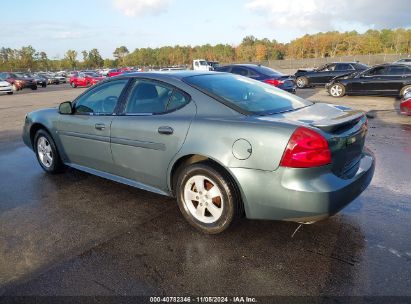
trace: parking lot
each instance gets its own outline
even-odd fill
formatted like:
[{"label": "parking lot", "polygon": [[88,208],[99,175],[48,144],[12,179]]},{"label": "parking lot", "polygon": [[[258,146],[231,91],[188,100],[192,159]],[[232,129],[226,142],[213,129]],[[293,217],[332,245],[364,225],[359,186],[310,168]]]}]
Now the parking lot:
[{"label": "parking lot", "polygon": [[411,296],[411,191],[411,117],[398,115],[399,99],[378,97],[354,97],[332,98],[322,89],[305,89],[297,91],[298,95],[313,101],[336,103],[367,111],[369,119],[368,147],[376,153],[377,163],[375,175],[370,187],[348,207],[330,219],[302,227],[292,236],[299,224],[286,222],[241,220],[223,234],[211,236],[202,234],[193,229],[183,218],[174,199],[146,192],[71,169],[62,175],[50,176],[42,172],[33,152],[23,145],[20,137],[25,114],[36,109],[57,105],[61,102],[73,99],[85,89],[73,89],[66,85],[39,88],[35,93],[27,89],[10,96],[0,95],[0,295],[245,295],[256,296],[279,295],[382,295]]}]

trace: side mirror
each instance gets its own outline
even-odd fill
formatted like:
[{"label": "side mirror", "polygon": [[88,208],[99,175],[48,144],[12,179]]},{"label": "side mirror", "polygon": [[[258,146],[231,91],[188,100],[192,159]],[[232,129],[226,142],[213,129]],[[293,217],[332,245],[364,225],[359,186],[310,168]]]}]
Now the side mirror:
[{"label": "side mirror", "polygon": [[68,101],[61,103],[59,106],[59,113],[65,115],[69,115],[73,113],[73,106],[71,102],[69,101]]}]

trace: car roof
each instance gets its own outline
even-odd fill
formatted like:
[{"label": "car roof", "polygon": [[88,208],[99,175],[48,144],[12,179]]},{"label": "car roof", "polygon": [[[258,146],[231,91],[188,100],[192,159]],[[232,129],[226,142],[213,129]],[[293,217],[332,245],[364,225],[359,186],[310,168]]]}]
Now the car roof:
[{"label": "car roof", "polygon": [[156,77],[160,76],[162,78],[171,78],[180,79],[180,80],[186,77],[205,75],[216,74],[221,74],[218,72],[202,71],[194,71],[188,70],[190,71],[170,71],[148,72],[137,72],[129,73],[121,75],[121,76],[126,77]]}]

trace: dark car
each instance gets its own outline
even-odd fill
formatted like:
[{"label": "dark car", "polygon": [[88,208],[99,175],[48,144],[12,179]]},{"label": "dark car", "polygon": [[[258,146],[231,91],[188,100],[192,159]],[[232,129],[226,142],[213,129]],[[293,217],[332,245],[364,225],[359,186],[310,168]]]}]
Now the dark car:
[{"label": "dark car", "polygon": [[368,95],[391,96],[398,96],[403,97],[407,92],[411,91],[411,66],[399,64],[386,64],[382,65],[379,65],[362,72],[349,74],[334,78],[331,82],[326,85],[326,88],[330,95],[334,97],[341,97],[345,95]]},{"label": "dark car", "polygon": [[22,76],[27,79],[27,78],[31,78],[35,81],[37,86],[39,86],[43,87],[43,88],[47,86],[47,79],[43,77],[41,77],[35,74],[27,73],[16,73],[20,76]]},{"label": "dark car", "polygon": [[264,82],[271,85],[292,93],[295,93],[296,87],[294,79],[288,75],[285,75],[279,72],[268,67],[252,64],[237,64],[233,65],[228,65],[214,69],[219,72],[227,72],[247,77]]},{"label": "dark car", "polygon": [[369,68],[368,66],[361,63],[355,62],[340,62],[338,63],[329,63],[322,66],[316,69],[312,70],[305,70],[299,69],[294,75],[296,79],[296,83],[298,88],[303,88],[313,86],[323,86],[335,77],[358,71],[363,71]]},{"label": "dark car", "polygon": [[20,73],[16,73],[2,72],[4,73],[0,73],[0,80],[4,80],[8,82],[12,85],[14,91],[20,90],[24,88],[30,88],[33,90],[37,90],[37,85],[34,79],[28,77],[24,77],[24,75]]}]

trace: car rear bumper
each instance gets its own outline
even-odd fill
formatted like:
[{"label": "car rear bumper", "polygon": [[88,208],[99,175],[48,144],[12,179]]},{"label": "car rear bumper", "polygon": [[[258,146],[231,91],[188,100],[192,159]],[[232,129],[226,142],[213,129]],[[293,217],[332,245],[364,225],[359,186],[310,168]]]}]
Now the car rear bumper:
[{"label": "car rear bumper", "polygon": [[351,202],[362,193],[371,182],[375,167],[375,156],[368,150],[363,153],[357,173],[352,179],[343,179],[333,174],[329,166],[307,169],[299,169],[279,167],[276,171],[271,172],[240,168],[229,168],[239,185],[247,218],[254,219],[285,220],[299,222],[306,222],[317,221],[328,217],[336,213]]}]

